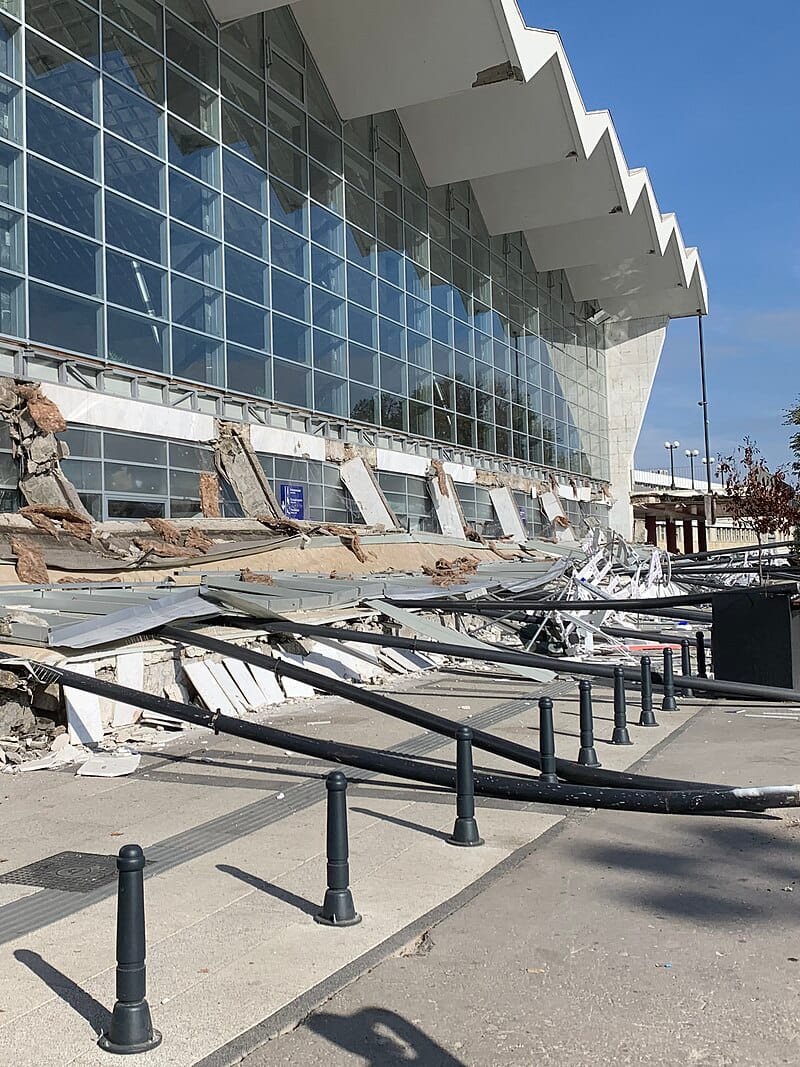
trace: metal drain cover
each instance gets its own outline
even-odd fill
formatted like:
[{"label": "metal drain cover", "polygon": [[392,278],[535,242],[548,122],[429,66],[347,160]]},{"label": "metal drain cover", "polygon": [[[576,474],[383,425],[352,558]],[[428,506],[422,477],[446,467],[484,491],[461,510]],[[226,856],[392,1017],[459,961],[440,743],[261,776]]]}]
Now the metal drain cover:
[{"label": "metal drain cover", "polygon": [[70,892],[88,892],[115,879],[117,874],[116,856],[68,851],[64,851],[9,872],[0,875],[0,883],[33,886]]}]

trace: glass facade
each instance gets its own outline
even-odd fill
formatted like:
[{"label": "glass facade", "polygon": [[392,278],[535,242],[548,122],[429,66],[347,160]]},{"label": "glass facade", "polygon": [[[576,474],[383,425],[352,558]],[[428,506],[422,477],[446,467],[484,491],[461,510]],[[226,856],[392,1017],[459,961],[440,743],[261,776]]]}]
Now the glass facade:
[{"label": "glass facade", "polygon": [[537,274],[521,234],[489,237],[468,183],[428,189],[394,111],[342,124],[287,7],[219,28],[201,0],[85,0],[4,0],[0,17],[0,219],[0,333],[127,367],[531,463],[605,480],[608,476],[607,408],[602,329],[587,323],[560,273]]}]

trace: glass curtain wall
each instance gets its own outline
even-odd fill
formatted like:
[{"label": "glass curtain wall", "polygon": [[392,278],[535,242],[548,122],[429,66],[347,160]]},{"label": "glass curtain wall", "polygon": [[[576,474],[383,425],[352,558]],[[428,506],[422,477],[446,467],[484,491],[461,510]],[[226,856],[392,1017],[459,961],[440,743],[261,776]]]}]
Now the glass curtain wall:
[{"label": "glass curtain wall", "polygon": [[0,18],[0,223],[0,333],[106,362],[533,463],[602,479],[609,477],[603,332],[583,320],[561,273],[537,274],[521,234],[489,237],[468,183],[428,190],[394,111],[342,123],[287,7],[219,29],[201,0],[173,0],[166,8],[153,0],[5,0]]}]

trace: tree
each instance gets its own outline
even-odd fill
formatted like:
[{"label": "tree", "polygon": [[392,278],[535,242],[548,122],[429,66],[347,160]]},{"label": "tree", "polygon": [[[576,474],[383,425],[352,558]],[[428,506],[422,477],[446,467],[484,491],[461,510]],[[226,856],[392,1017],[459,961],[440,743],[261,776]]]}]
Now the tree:
[{"label": "tree", "polygon": [[780,533],[788,534],[800,519],[800,500],[797,488],[788,481],[789,466],[778,467],[771,471],[754,441],[746,437],[743,444],[736,449],[736,455],[720,459],[717,470],[726,488],[728,505],[733,519],[755,534],[759,549],[759,578],[763,583],[762,560],[763,538]]}]

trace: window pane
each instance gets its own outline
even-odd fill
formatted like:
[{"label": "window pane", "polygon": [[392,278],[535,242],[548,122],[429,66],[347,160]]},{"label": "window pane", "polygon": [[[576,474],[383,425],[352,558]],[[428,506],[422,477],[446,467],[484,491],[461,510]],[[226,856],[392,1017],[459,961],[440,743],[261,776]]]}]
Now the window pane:
[{"label": "window pane", "polygon": [[27,145],[29,149],[93,178],[97,167],[97,130],[83,121],[69,115],[64,111],[30,95],[26,101],[27,121]]},{"label": "window pane", "polygon": [[218,186],[218,158],[219,150],[216,142],[198,131],[193,129],[171,117],[168,122],[168,161],[193,176],[214,186]]},{"label": "window pane", "polygon": [[162,113],[156,106],[138,95],[109,80],[105,80],[103,88],[104,112],[104,123],[108,129],[156,155],[162,155],[161,119]]},{"label": "window pane", "polygon": [[302,194],[281,184],[270,178],[270,211],[272,218],[295,230],[300,233],[308,233],[308,217],[307,200]]},{"label": "window pane", "polygon": [[261,81],[254,79],[252,73],[247,69],[222,53],[220,57],[220,68],[221,90],[224,98],[263,122],[265,116],[265,90],[264,85]]},{"label": "window pane", "polygon": [[105,73],[118,79],[128,88],[142,93],[158,104],[164,102],[164,63],[162,57],[145,47],[133,37],[106,22],[103,31],[103,69]]},{"label": "window pane", "polygon": [[28,86],[61,103],[87,118],[96,118],[97,85],[100,78],[97,71],[33,33],[28,32],[26,46],[26,78]]},{"label": "window pane", "polygon": [[[222,108],[222,143],[226,145],[258,166],[262,171],[266,169],[266,129],[260,122],[256,122],[223,99]],[[263,115],[260,117],[263,123]]]},{"label": "window pane", "polygon": [[107,184],[118,191],[157,209],[162,209],[162,183],[163,163],[106,134],[104,140],[105,164],[105,179]]},{"label": "window pane", "polygon": [[273,363],[274,395],[276,400],[295,406],[307,408],[311,406],[311,369],[290,364],[276,359]]},{"label": "window pane", "polygon": [[163,12],[161,6],[152,0],[136,0],[135,5],[128,0],[103,0],[103,15],[112,19],[125,29],[129,31],[154,48],[161,49],[163,30]]},{"label": "window pane", "polygon": [[308,321],[309,317],[309,286],[303,281],[280,271],[273,269],[272,274],[272,306],[274,310]]},{"label": "window pane", "polygon": [[285,141],[271,133],[269,137],[269,150],[270,170],[278,179],[303,192],[308,192],[307,157],[302,152]]},{"label": "window pane", "polygon": [[227,383],[229,390],[259,397],[269,397],[268,383],[269,367],[268,357],[262,353],[249,351],[233,345],[227,345]]},{"label": "window pane", "polygon": [[[310,359],[310,328],[292,320],[286,319],[279,315],[273,315],[273,350],[276,355],[302,363],[308,363]],[[280,399],[278,384],[278,377],[276,372],[275,381],[275,392],[276,398]]]},{"label": "window pane", "polygon": [[189,230],[175,223],[170,223],[171,259],[172,269],[188,274],[200,281],[217,286],[221,284],[220,243]]},{"label": "window pane", "polygon": [[302,277],[308,277],[308,245],[307,241],[290,231],[273,223],[270,228],[271,240],[271,261],[274,266],[291,272]]},{"label": "window pane", "polygon": [[98,245],[30,219],[28,225],[28,258],[30,275],[46,281],[90,295],[96,295],[98,291]]},{"label": "window pane", "polygon": [[343,336],[345,332],[345,302],[337,296],[314,286],[313,291],[313,317],[314,325],[320,328]]},{"label": "window pane", "polygon": [[275,84],[289,93],[299,100],[303,100],[304,92],[304,75],[275,52],[271,52],[271,61],[267,70],[268,76]]},{"label": "window pane", "polygon": [[98,331],[100,305],[89,301],[44,287],[31,282],[29,288],[30,335],[32,339],[64,350],[90,355],[99,355]]},{"label": "window pane", "polygon": [[166,327],[152,319],[109,308],[107,323],[107,350],[108,360],[163,373],[167,368],[165,347]]},{"label": "window pane", "polygon": [[249,164],[226,149],[223,153],[223,186],[226,193],[247,204],[252,208],[259,211],[264,211],[266,207],[266,192],[267,184],[265,174],[258,168]]},{"label": "window pane", "polygon": [[98,51],[98,16],[74,0],[26,0],[26,17],[31,26],[87,60],[96,62]]},{"label": "window pane", "polygon": [[344,254],[344,224],[337,216],[319,206],[312,204],[311,209],[311,233],[312,239],[332,251],[340,254]]},{"label": "window pane", "polygon": [[185,223],[212,235],[218,235],[220,228],[220,197],[216,192],[172,169],[169,176],[170,206],[170,215]]},{"label": "window pane", "polygon": [[221,347],[219,343],[209,338],[173,327],[172,334],[172,361],[173,373],[178,377],[210,384],[219,384],[220,370]]},{"label": "window pane", "polygon": [[265,218],[232,201],[225,200],[225,241],[256,256],[267,257],[267,222]]},{"label": "window pane", "polygon": [[348,299],[374,309],[376,305],[375,296],[375,280],[374,276],[351,264],[347,264],[347,283]]},{"label": "window pane", "polygon": [[247,67],[252,72],[264,77],[264,63],[265,57],[261,15],[257,14],[237,21],[220,29],[220,46]]},{"label": "window pane", "polygon": [[345,265],[342,259],[316,246],[312,246],[312,281],[331,292],[341,296],[345,296]]},{"label": "window pane", "polygon": [[163,262],[164,219],[153,212],[124,200],[111,193],[106,193],[105,204],[107,242],[133,254],[159,262]]},{"label": "window pane", "polygon": [[314,410],[344,416],[348,415],[348,390],[346,380],[324,373],[317,372],[314,376]]},{"label": "window pane", "polygon": [[90,236],[96,236],[97,226],[97,208],[98,190],[96,186],[30,156],[28,162],[28,208],[30,212]]},{"label": "window pane", "polygon": [[225,269],[226,289],[231,292],[263,305],[266,301],[266,287],[267,269],[266,264],[230,249],[225,250]]},{"label": "window pane", "polygon": [[199,85],[171,66],[167,68],[167,102],[170,111],[176,114],[211,137],[217,137],[219,130],[218,98],[215,92]]},{"label": "window pane", "polygon": [[150,494],[166,494],[167,471],[164,469],[114,461],[109,463],[108,459],[104,465],[106,491],[115,493]]},{"label": "window pane", "polygon": [[7,335],[18,337],[26,336],[25,326],[24,295],[24,284],[22,280],[8,275],[0,275],[0,330]]},{"label": "window pane", "polygon": [[0,201],[16,206],[20,203],[22,183],[21,174],[21,152],[0,143]]},{"label": "window pane", "polygon": [[166,17],[166,47],[167,57],[185,70],[202,81],[216,88],[218,84],[217,69],[217,51],[215,45],[200,34],[189,29],[167,12]]},{"label": "window pane", "polygon": [[226,334],[229,341],[249,348],[263,350],[267,348],[268,317],[267,312],[255,306],[229,297],[226,303]]},{"label": "window pane", "polygon": [[171,468],[181,468],[192,471],[213,471],[214,467],[213,455],[210,449],[174,441],[170,441],[169,446],[169,462]]},{"label": "window pane", "polygon": [[166,273],[158,268],[109,250],[106,254],[106,275],[107,299],[112,303],[119,304],[150,315],[161,317],[165,316],[165,303],[164,296]]},{"label": "window pane", "polygon": [[107,504],[107,512],[109,520],[120,520],[165,517],[165,503],[151,500],[140,500],[108,499]]},{"label": "window pane", "polygon": [[221,336],[222,330],[222,298],[220,292],[173,275],[171,284],[172,294],[172,318],[175,323],[206,333]]}]

